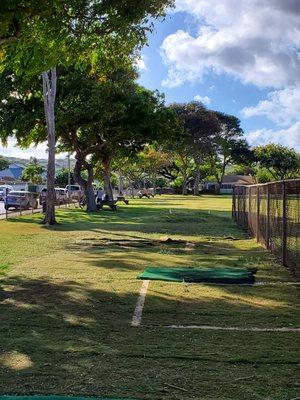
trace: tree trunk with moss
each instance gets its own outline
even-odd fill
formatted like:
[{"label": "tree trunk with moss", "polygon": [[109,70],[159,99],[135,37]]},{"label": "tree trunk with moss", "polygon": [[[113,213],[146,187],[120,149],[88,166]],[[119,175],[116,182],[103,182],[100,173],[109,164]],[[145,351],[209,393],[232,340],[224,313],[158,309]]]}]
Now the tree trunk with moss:
[{"label": "tree trunk with moss", "polygon": [[103,173],[103,177],[105,194],[109,196],[109,200],[113,201],[113,190],[111,182],[111,158],[108,156],[104,155],[103,157],[102,155]]},{"label": "tree trunk with moss", "polygon": [[[76,160],[74,171],[74,178],[77,183],[83,188],[85,196],[86,196],[87,210],[89,212],[94,212],[98,210],[96,204],[94,191],[93,186],[93,178],[94,180],[93,168],[91,164],[77,156],[75,156]],[[83,170],[86,170],[88,175],[88,179],[84,179],[81,174]]]}]

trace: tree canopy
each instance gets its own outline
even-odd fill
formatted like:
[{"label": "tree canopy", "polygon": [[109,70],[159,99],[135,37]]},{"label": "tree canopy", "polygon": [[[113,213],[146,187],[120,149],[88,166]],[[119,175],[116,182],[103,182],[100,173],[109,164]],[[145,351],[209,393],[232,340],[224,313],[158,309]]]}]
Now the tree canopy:
[{"label": "tree canopy", "polygon": [[138,48],[146,42],[146,34],[151,28],[150,18],[157,18],[164,15],[165,6],[172,6],[172,0],[106,0],[66,0],[62,2],[50,2],[46,0],[3,0],[0,4],[0,68],[21,76],[25,79],[41,74],[43,83],[43,92],[44,108],[47,131],[48,153],[47,184],[47,195],[45,223],[50,224],[55,224],[55,193],[54,189],[55,169],[55,145],[56,141],[55,108],[57,81],[56,66],[74,66],[99,76],[103,70],[114,70],[116,65],[125,60],[132,63]]},{"label": "tree canopy", "polygon": [[44,173],[44,168],[40,165],[37,159],[33,157],[32,159],[31,157],[29,164],[27,165],[23,171],[21,179],[28,182],[35,184],[41,184],[43,180],[42,175],[43,171]]},{"label": "tree canopy", "polygon": [[275,180],[279,180],[288,179],[294,177],[298,177],[300,173],[300,155],[295,150],[281,145],[275,144],[268,144],[264,146],[258,146],[253,149],[254,154],[259,165],[266,168]]}]

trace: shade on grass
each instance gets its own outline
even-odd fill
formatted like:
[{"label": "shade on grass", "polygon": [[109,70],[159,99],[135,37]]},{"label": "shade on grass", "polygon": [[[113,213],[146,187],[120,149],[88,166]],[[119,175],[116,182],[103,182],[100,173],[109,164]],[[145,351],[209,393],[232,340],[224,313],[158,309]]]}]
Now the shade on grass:
[{"label": "shade on grass", "polygon": [[222,268],[168,268],[150,267],[137,277],[140,279],[147,280],[156,280],[178,282],[203,282],[212,283],[235,284],[251,284],[255,282],[255,270]]}]

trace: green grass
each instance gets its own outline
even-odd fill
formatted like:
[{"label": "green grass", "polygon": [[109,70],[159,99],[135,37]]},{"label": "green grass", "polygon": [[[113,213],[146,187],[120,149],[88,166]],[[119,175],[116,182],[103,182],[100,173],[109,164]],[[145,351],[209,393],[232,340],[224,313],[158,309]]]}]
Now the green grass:
[{"label": "green grass", "polygon": [[[1,305],[0,346],[0,394],[48,394],[128,397],[138,399],[286,400],[299,396],[299,383],[296,379],[298,339],[297,333],[169,330],[162,326],[172,324],[199,324],[247,327],[299,327],[295,286],[280,286],[280,282],[293,280],[286,269],[244,232],[237,229],[230,218],[231,198],[208,196],[199,197],[164,196],[153,199],[135,200],[128,206],[121,206],[117,213],[106,211],[91,216],[78,209],[58,210],[59,225],[48,230],[40,224],[41,215],[34,215],[0,222],[0,267],[0,295]],[[258,267],[257,280],[277,282],[275,286],[228,286],[188,285],[164,282],[150,282],[143,315],[143,327],[131,328],[130,323],[141,283],[136,276],[148,266]],[[143,246],[142,240],[150,241],[169,237],[193,242],[194,246],[177,245]],[[112,240],[126,240],[124,247]]]}]

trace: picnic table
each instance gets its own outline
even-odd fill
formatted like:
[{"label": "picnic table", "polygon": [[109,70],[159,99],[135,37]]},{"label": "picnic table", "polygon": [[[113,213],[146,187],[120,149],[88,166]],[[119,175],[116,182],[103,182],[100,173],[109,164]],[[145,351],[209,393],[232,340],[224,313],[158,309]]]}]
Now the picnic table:
[{"label": "picnic table", "polygon": [[117,209],[117,202],[123,201],[127,206],[129,204],[129,200],[128,200],[123,196],[118,196],[117,199],[111,200],[109,198],[101,199],[97,199],[97,209],[99,210],[103,209],[104,206],[108,206],[111,210],[116,211]]}]

